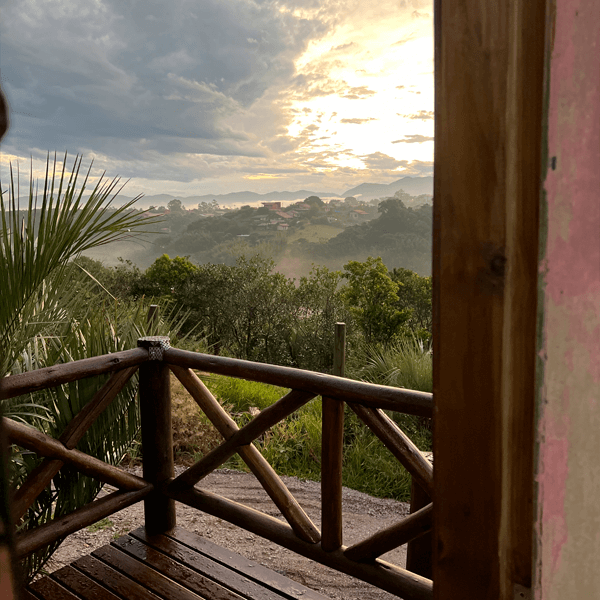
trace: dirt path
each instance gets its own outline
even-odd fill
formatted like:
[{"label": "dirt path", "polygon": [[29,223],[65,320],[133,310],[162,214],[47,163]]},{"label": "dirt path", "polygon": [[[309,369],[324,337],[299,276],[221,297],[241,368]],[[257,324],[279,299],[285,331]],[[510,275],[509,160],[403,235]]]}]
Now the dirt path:
[{"label": "dirt path", "polygon": [[[210,540],[291,578],[333,599],[348,600],[390,600],[397,597],[304,558],[226,522],[183,505],[177,504],[177,524]],[[410,511],[407,504],[391,500],[374,498],[359,492],[343,488],[344,545],[350,545],[395,522]],[[46,566],[46,571],[53,571],[143,524],[143,503],[139,503],[111,516],[103,528],[96,531],[85,529],[67,538]],[[252,474],[220,469],[203,480],[203,488],[276,517],[282,516]],[[285,483],[303,508],[316,525],[320,527],[320,484],[291,477],[282,477]],[[404,567],[406,559],[406,547],[382,556],[384,559]]]}]

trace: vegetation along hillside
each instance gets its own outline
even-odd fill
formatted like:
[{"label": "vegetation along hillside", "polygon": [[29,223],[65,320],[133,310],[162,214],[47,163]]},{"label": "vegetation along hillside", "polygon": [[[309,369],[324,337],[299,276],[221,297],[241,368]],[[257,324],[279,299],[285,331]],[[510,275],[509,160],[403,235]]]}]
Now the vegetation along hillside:
[{"label": "vegetation along hillside", "polygon": [[244,206],[236,210],[221,208],[217,202],[201,202],[194,210],[186,210],[179,200],[171,200],[167,206],[151,207],[150,214],[161,220],[146,240],[91,251],[88,255],[108,265],[115,265],[119,256],[124,256],[144,269],[165,252],[170,256],[186,256],[196,263],[210,263],[234,265],[238,255],[259,252],[274,259],[279,270],[290,277],[307,276],[314,262],[338,270],[349,260],[365,260],[369,256],[381,256],[388,268],[408,268],[422,275],[430,274],[432,220],[431,197],[425,195],[414,197],[400,191],[391,197],[366,203],[349,196],[343,201],[324,202],[315,195],[285,207],[278,202],[266,202],[260,207]]}]

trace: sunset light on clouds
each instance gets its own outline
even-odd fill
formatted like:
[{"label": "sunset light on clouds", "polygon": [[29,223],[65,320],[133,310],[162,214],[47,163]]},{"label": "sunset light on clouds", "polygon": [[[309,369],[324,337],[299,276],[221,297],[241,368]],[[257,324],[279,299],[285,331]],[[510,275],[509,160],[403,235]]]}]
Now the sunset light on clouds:
[{"label": "sunset light on clouds", "polygon": [[383,1],[367,7],[365,3],[309,0],[253,1],[163,0],[138,4],[127,0],[9,0],[3,11],[0,52],[1,81],[11,107],[11,129],[2,144],[2,175],[10,159],[28,165],[31,156],[38,171],[48,151],[93,158],[96,171],[131,179],[124,193],[193,195],[248,190],[261,193],[277,190],[310,189],[335,193],[363,182],[390,182],[405,176],[431,175],[433,155],[433,66],[432,9],[430,1]]}]

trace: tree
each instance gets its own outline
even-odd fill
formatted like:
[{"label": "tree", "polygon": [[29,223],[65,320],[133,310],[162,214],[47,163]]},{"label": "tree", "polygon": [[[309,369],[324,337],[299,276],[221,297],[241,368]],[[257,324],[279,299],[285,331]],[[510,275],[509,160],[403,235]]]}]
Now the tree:
[{"label": "tree", "polygon": [[172,199],[172,200],[168,202],[167,207],[169,211],[177,213],[180,213],[184,211],[184,209],[183,205],[181,201],[177,199]]},{"label": "tree", "polygon": [[351,317],[345,306],[340,286],[342,275],[341,271],[332,271],[327,268],[313,265],[309,275],[301,277],[294,294],[294,319],[291,324],[291,329],[285,334],[292,365],[300,368],[330,373],[333,363],[335,322],[349,322]]},{"label": "tree", "polygon": [[308,204],[312,206],[321,207],[325,205],[325,204],[322,199],[316,196],[310,196],[304,200],[304,203]]},{"label": "tree", "polygon": [[356,319],[357,323],[361,328],[367,342],[389,342],[400,331],[401,327],[410,316],[410,311],[397,309],[398,285],[390,278],[387,268],[380,257],[369,257],[365,262],[351,261],[344,266],[343,277],[349,282],[343,291],[344,297],[349,309]]},{"label": "tree", "polygon": [[400,285],[397,292],[398,298],[397,306],[399,310],[410,310],[410,316],[406,324],[417,337],[422,338],[430,338],[432,326],[432,277],[423,277],[408,269],[402,268],[394,268],[391,274],[391,279]]},{"label": "tree", "polygon": [[166,254],[163,254],[146,270],[145,275],[146,279],[155,293],[163,295],[170,294],[185,283],[191,274],[192,274],[199,268],[191,262],[188,257],[182,257],[178,256],[172,259]]}]

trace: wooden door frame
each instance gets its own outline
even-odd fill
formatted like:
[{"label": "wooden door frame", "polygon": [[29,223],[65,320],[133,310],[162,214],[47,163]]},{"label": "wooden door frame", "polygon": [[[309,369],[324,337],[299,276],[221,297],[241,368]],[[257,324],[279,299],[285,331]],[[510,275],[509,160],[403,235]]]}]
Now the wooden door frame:
[{"label": "wooden door frame", "polygon": [[529,595],[532,571],[535,374],[539,206],[541,190],[546,0],[435,0],[435,143],[433,275],[434,313],[433,340],[435,417],[434,430],[435,482],[434,511],[434,596],[436,600],[474,599],[506,600]]}]

